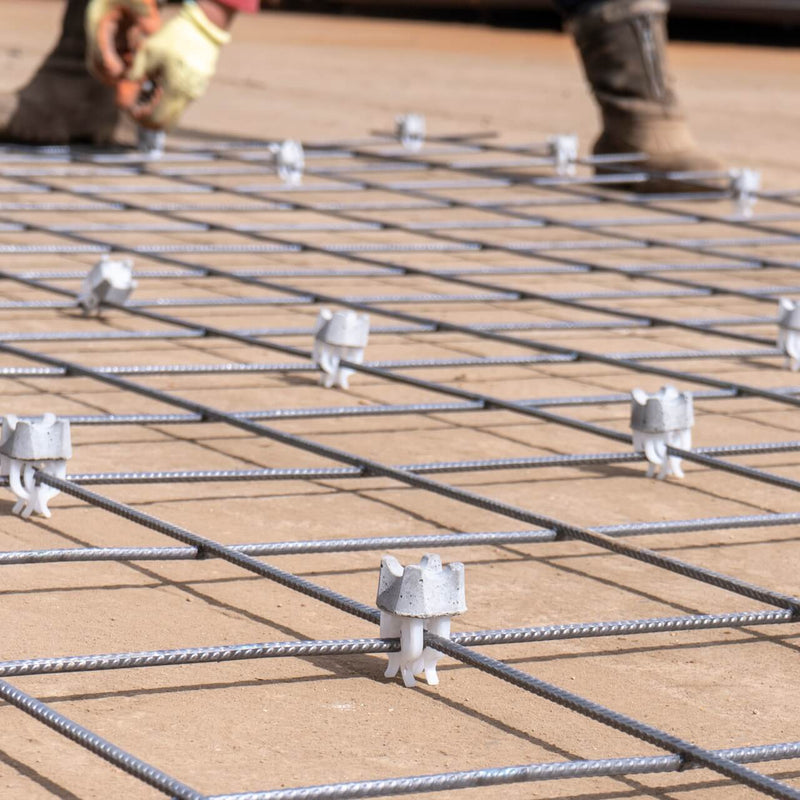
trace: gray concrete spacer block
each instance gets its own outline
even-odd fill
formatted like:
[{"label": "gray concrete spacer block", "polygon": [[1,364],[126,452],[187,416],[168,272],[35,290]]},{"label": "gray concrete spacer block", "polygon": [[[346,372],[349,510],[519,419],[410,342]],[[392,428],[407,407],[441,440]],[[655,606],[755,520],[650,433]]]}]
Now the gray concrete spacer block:
[{"label": "gray concrete spacer block", "polygon": [[440,557],[434,554],[426,554],[418,564],[410,564],[404,568],[394,556],[383,556],[381,563],[377,601],[377,607],[396,616],[423,619],[460,614],[467,610],[465,596],[464,565],[458,561],[443,567]]},{"label": "gray concrete spacer block", "polygon": [[360,314],[351,310],[341,310],[333,312],[324,307],[319,314],[316,326],[315,335],[316,340],[323,343],[340,347],[361,348],[367,347],[370,323],[368,314]]},{"label": "gray concrete spacer block", "polygon": [[633,430],[645,433],[660,433],[691,428],[694,421],[692,396],[690,392],[679,392],[673,385],[666,385],[654,394],[650,394],[639,388],[632,390],[631,415],[630,423]]},{"label": "gray concrete spacer block", "polygon": [[0,445],[0,453],[7,458],[22,461],[49,461],[69,459],[72,455],[70,425],[69,420],[58,420],[53,414],[47,414],[40,420],[17,420],[11,414],[4,419],[2,435],[4,439]]},{"label": "gray concrete spacer block", "polygon": [[119,304],[124,304],[136,286],[136,282],[133,278],[133,261],[129,259],[112,259],[105,255],[92,269],[85,279],[78,297],[78,304],[83,307],[85,311],[91,311],[104,302]]},{"label": "gray concrete spacer block", "polygon": [[4,453],[3,449],[5,444],[9,441],[13,434],[17,424],[18,420],[17,416],[9,414],[3,417],[2,422],[2,426],[0,429],[0,476],[9,476],[10,460]]}]

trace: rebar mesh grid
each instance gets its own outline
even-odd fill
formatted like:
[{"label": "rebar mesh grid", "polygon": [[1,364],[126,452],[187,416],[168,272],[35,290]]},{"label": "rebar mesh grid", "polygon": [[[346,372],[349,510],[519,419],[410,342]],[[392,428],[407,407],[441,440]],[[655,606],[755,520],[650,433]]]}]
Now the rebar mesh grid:
[{"label": "rebar mesh grid", "polygon": [[[511,147],[470,135],[437,138],[412,155],[383,135],[357,141],[311,143],[304,184],[285,187],[275,176],[269,142],[183,144],[156,161],[137,154],[61,148],[6,148],[0,152],[0,276],[4,285],[0,376],[7,388],[6,413],[56,412],[75,425],[76,464],[95,465],[64,480],[39,472],[36,478],[64,493],[46,527],[7,516],[4,540],[25,543],[0,551],[0,566],[100,570],[100,561],[133,570],[138,562],[221,561],[344,613],[324,620],[325,637],[314,638],[318,616],[293,599],[292,627],[264,615],[261,600],[239,599],[226,612],[259,619],[297,639],[148,649],[130,640],[125,649],[93,655],[38,656],[28,650],[0,663],[0,697],[144,783],[172,797],[309,798],[370,797],[495,786],[560,778],[613,777],[644,797],[656,790],[627,776],[705,767],[744,787],[778,798],[800,798],[800,788],[742,764],[798,758],[798,742],[754,743],[741,716],[742,742],[716,743],[683,729],[653,724],[529,672],[474,647],[713,630],[740,630],[747,641],[791,650],[800,601],[779,570],[791,557],[798,442],[796,418],[800,387],[783,365],[770,306],[798,292],[800,217],[790,193],[763,192],[754,217],[738,215],[718,175],[677,175],[670,196],[630,195],[619,187],[648,178],[630,159],[606,160],[611,173],[592,176],[593,159],[583,159],[576,177],[558,175],[546,145]],[[592,758],[545,737],[540,745],[567,760],[498,766],[482,762],[402,777],[336,780],[294,789],[225,786],[199,791],[189,764],[185,783],[4,680],[15,677],[286,658],[346,664],[350,656],[393,652],[399,643],[360,634],[379,620],[373,601],[379,551],[442,548],[478,553],[467,589],[495,607],[502,622],[427,641],[458,662],[594,721]],[[625,423],[630,388],[658,386],[665,378],[695,392],[702,447],[669,450],[692,464],[683,483],[646,480]],[[527,603],[541,616],[549,598],[536,584],[527,587],[524,624],[508,627],[503,581],[482,568],[506,563],[560,570],[572,605],[594,607],[574,595],[595,583],[613,586],[604,602],[623,610],[627,593],[682,613],[596,622],[532,624]],[[349,392],[316,388],[310,349],[313,320],[320,304],[368,312],[373,318],[371,345]],[[133,255],[139,286],[133,301],[85,318],[75,308],[77,284],[99,253]],[[763,531],[783,528],[780,563],[751,565],[702,552],[704,532]],[[186,484],[201,484],[239,511],[177,524],[147,510],[162,501],[192,502]],[[345,511],[318,536],[282,538],[278,531],[305,529],[317,503],[341,497]],[[394,516],[378,535],[351,535],[370,503],[392,509]],[[653,747],[644,757],[606,751],[604,725]],[[352,567],[354,594],[339,590],[330,554],[372,554]],[[253,520],[280,495],[266,493],[265,480],[300,488],[265,524]],[[676,512],[705,490],[709,513],[688,518]],[[564,483],[575,508],[536,489],[550,481]],[[394,719],[387,734],[378,706],[373,736],[403,738]],[[601,573],[570,567],[570,560],[604,557]],[[81,536],[58,525],[72,513],[81,514]],[[292,571],[260,560],[279,556],[298,558]],[[127,543],[109,543],[107,525],[125,519],[119,534]],[[113,456],[89,454],[119,435]],[[631,536],[658,536],[652,549],[628,541]],[[595,452],[601,438],[621,445],[617,452]],[[269,533],[267,541],[247,541],[250,528]],[[307,713],[314,716],[320,693],[310,690]],[[399,724],[410,733],[426,720],[406,719]],[[291,745],[314,748],[297,729]],[[421,714],[440,710],[426,693]],[[184,570],[176,590],[194,592]],[[609,486],[580,495],[588,480]],[[532,527],[504,530],[509,518]],[[101,495],[86,485],[116,487]],[[163,535],[184,545],[164,547]]]}]

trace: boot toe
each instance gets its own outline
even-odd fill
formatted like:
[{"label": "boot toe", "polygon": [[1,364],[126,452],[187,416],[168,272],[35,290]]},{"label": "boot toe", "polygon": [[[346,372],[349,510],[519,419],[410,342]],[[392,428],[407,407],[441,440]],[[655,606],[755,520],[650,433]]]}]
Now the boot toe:
[{"label": "boot toe", "polygon": [[[594,155],[627,154],[641,152],[642,160],[614,164],[596,165],[595,174],[604,175],[631,172],[653,173],[644,181],[620,182],[619,187],[641,193],[674,193],[719,191],[728,185],[727,169],[717,158],[703,151],[692,143],[688,146],[674,149],[634,146],[629,142],[616,140],[604,132],[595,143],[593,150]],[[682,180],[679,173],[701,173],[695,176],[686,175]],[[667,173],[674,174],[667,178]]]}]

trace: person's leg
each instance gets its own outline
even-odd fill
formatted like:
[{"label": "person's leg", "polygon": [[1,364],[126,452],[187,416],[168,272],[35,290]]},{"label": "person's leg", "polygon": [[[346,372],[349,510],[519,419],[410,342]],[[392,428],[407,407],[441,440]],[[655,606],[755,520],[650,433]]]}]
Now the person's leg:
[{"label": "person's leg", "polygon": [[[720,164],[699,150],[690,132],[676,96],[666,57],[666,15],[669,7],[667,0],[605,0],[587,3],[583,1],[568,18],[566,23],[579,49],[586,75],[601,111],[602,132],[594,146],[594,154],[641,152],[647,155],[646,168],[659,171],[720,170]],[[663,189],[665,185],[653,182],[638,187],[644,190]],[[577,5],[573,0],[561,0],[566,4]]]},{"label": "person's leg", "polygon": [[6,141],[16,141],[25,143],[58,144],[73,142],[87,142],[101,145],[110,142],[118,119],[113,90],[90,77],[85,65],[85,48],[84,15],[88,0],[68,0],[62,23],[62,31],[58,42],[28,83],[16,93],[0,96],[0,138]]}]

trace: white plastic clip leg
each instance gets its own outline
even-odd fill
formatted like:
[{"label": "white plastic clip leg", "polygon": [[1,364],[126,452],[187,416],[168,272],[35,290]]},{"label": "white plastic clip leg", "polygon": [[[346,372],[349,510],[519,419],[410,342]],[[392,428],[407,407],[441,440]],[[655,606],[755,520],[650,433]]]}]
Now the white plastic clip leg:
[{"label": "white plastic clip leg", "polygon": [[778,346],[784,353],[786,357],[785,362],[786,366],[796,373],[800,368],[800,331],[785,329],[779,331],[778,342]]},{"label": "white plastic clip leg", "polygon": [[[428,685],[438,685],[439,681],[438,675],[436,669],[438,661],[444,657],[442,653],[430,647],[425,647],[422,657],[421,669],[414,673],[424,672]],[[446,616],[428,619],[425,622],[424,630],[434,635],[450,639],[451,619]]]},{"label": "white plastic clip leg", "polygon": [[66,478],[66,461],[24,462],[11,458],[9,468],[9,484],[12,491],[18,499],[11,512],[27,519],[35,512],[47,518],[52,515],[48,507],[48,502],[59,493],[58,489],[41,483],[37,484],[35,478],[36,469],[62,479]]},{"label": "white plastic clip leg", "polygon": [[313,358],[323,372],[322,383],[327,388],[331,388],[336,385],[346,390],[349,389],[349,377],[354,374],[354,370],[341,365],[342,360],[350,361],[354,363],[362,363],[364,356],[364,348],[350,348],[316,341],[313,350]]},{"label": "white plastic clip leg", "polygon": [[433,634],[445,638],[450,636],[451,621],[449,617],[438,617],[425,620],[417,618],[399,617],[387,612],[381,611],[380,636],[384,638],[400,638],[401,651],[390,653],[385,676],[391,678],[400,673],[405,686],[410,688],[416,686],[415,676],[424,674],[428,685],[438,685],[437,663],[444,655],[432,648],[424,646],[424,632],[428,631]]},{"label": "white plastic clip leg", "polygon": [[691,429],[653,433],[644,433],[634,432],[634,449],[639,452],[643,451],[648,461],[647,477],[653,477],[658,472],[658,479],[663,480],[671,474],[680,479],[684,477],[681,465],[682,459],[678,456],[668,455],[666,447],[670,446],[685,450],[691,449]]},{"label": "white plastic clip leg", "polygon": [[401,648],[399,652],[390,653],[385,677],[394,677],[400,671],[405,687],[413,687],[417,684],[414,675],[419,669],[423,654],[424,620],[416,618],[398,617],[388,612],[381,611],[380,634],[382,638],[400,638]]}]

